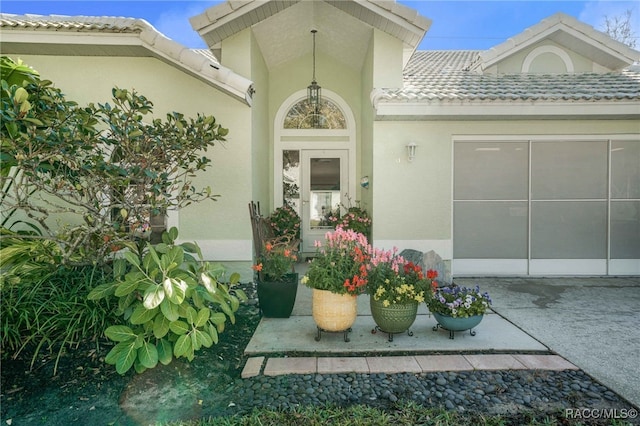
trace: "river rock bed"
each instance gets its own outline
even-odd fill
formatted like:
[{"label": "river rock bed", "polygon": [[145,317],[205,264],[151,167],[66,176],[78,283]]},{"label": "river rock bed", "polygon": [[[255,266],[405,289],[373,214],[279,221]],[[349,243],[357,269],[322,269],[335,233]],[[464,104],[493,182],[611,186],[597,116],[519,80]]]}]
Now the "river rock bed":
[{"label": "river rock bed", "polygon": [[317,406],[326,405],[343,406],[355,404],[363,404],[391,410],[399,401],[411,401],[427,407],[443,407],[450,410],[480,412],[490,414],[517,414],[525,412],[554,413],[568,409],[611,409],[624,414],[634,408],[609,389],[579,370],[552,371],[530,370],[502,370],[496,371],[444,372],[417,374],[412,373],[392,374],[320,374],[273,376],[257,376],[247,379],[237,379],[223,391],[229,396],[227,409],[220,415],[245,414],[257,407],[267,407],[275,409],[288,409],[309,405]]}]

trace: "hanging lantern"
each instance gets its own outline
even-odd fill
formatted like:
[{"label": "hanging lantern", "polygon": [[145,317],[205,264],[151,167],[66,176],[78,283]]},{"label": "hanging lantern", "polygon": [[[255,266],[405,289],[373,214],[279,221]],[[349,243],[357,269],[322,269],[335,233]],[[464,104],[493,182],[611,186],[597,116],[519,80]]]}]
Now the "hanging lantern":
[{"label": "hanging lantern", "polygon": [[312,82],[307,88],[308,101],[312,108],[315,114],[318,114],[321,98],[321,87],[316,81],[315,71],[316,53],[316,47],[315,38],[317,30],[313,29],[311,32],[313,36],[313,71]]}]

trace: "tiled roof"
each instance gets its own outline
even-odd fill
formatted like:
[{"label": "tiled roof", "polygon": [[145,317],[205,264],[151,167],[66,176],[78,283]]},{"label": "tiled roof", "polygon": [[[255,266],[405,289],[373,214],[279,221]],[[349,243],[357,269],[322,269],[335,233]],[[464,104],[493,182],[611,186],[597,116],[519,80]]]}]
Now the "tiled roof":
[{"label": "tiled roof", "polygon": [[418,51],[413,56],[405,68],[403,89],[383,89],[377,95],[378,101],[403,102],[499,101],[591,101],[606,100],[617,101],[640,100],[640,70],[636,65],[622,71],[603,74],[591,73],[561,74],[524,74],[484,75],[469,70],[469,66],[479,55],[480,51]]},{"label": "tiled roof", "polygon": [[0,27],[6,27],[26,29],[46,29],[58,31],[83,32],[97,31],[102,33],[106,32],[119,33],[140,33],[143,29],[142,23],[149,24],[144,21],[139,19],[120,17],[73,16],[53,15],[47,16],[27,14],[21,15],[0,14]]},{"label": "tiled roof", "polygon": [[[244,101],[250,105],[253,90],[251,81],[222,66],[211,52],[200,49],[190,49],[173,40],[166,37],[145,20],[132,18],[116,17],[41,15],[17,15],[0,13],[0,28],[2,32],[2,43],[29,44],[28,36],[32,33],[39,32],[60,32],[93,33],[108,36],[115,34],[129,34],[134,37],[134,41],[114,40],[113,45],[118,46],[122,43],[132,43],[137,46],[141,46],[152,56],[156,57],[197,77]],[[72,42],[55,40],[51,36],[47,42],[67,44]],[[46,42],[38,41],[42,48],[46,49]],[[13,31],[17,34],[11,41],[9,36]]]},{"label": "tiled roof", "polygon": [[214,55],[212,51],[208,49],[190,49],[194,52],[203,56],[213,63],[220,65],[218,58]]}]

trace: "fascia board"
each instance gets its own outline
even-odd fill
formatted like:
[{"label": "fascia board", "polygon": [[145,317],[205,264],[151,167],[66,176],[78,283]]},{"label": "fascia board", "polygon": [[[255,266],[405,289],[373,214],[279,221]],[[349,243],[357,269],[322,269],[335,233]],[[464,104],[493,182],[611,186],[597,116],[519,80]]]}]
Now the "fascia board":
[{"label": "fascia board", "polygon": [[393,120],[402,117],[417,117],[448,119],[482,118],[491,117],[516,117],[524,119],[528,118],[551,117],[586,117],[599,116],[615,118],[621,117],[630,118],[640,118],[640,102],[627,101],[629,102],[590,103],[586,102],[538,103],[474,103],[451,105],[433,104],[379,102],[376,109],[376,118]]},{"label": "fascia board", "polygon": [[0,30],[0,41],[3,43],[23,43],[51,45],[56,44],[81,45],[114,45],[137,46],[141,45],[139,34],[127,33],[89,33],[69,32],[38,30],[37,32],[16,30]]}]

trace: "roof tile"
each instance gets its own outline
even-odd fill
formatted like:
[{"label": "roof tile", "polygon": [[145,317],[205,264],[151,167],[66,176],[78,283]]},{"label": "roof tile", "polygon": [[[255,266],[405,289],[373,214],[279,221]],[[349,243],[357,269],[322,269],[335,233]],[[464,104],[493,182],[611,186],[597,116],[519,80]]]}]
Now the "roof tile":
[{"label": "roof tile", "polygon": [[632,66],[622,71],[603,74],[593,73],[559,74],[519,74],[485,75],[470,71],[470,67],[478,57],[481,51],[417,51],[405,67],[403,88],[397,89],[383,89],[381,101],[401,102],[466,101],[537,101],[541,100],[550,101],[640,100],[640,69]]}]

